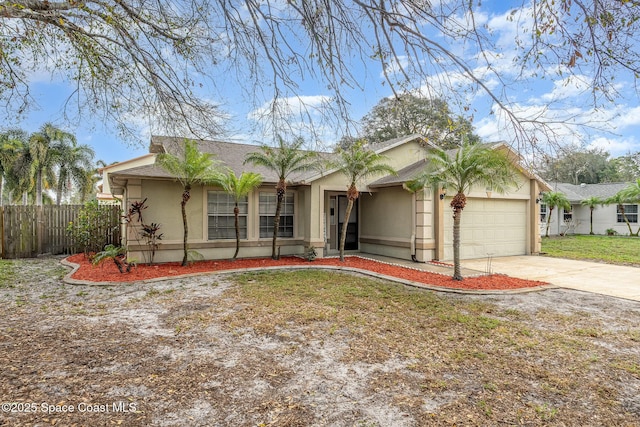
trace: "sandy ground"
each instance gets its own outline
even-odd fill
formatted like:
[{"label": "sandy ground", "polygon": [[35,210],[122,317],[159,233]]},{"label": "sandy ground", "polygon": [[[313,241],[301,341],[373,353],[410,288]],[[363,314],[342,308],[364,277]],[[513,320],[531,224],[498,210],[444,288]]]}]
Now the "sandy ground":
[{"label": "sandy ground", "polygon": [[[294,324],[273,333],[231,324],[228,315],[242,311],[244,303],[235,300],[233,276],[208,276],[118,287],[70,286],[59,280],[68,270],[58,264],[59,258],[16,261],[13,277],[4,277],[0,283],[0,391],[1,402],[0,425],[233,426],[270,425],[364,426],[491,425],[496,413],[484,420],[476,415],[480,404],[474,400],[473,413],[464,409],[475,393],[486,392],[462,372],[432,374],[456,384],[455,388],[424,386],[425,376],[411,367],[416,361],[400,355],[380,361],[344,359],[352,338],[349,331],[339,329],[329,334],[323,329]],[[605,357],[629,360],[627,371],[620,370],[617,379],[607,374],[601,389],[593,393],[610,393],[614,403],[590,415],[589,401],[556,402],[555,408],[570,407],[584,415],[573,424],[555,416],[554,409],[543,404],[535,406],[538,420],[513,415],[507,425],[590,425],[635,425],[640,424],[640,303],[570,290],[549,290],[545,292],[499,296],[443,295],[449,299],[489,303],[501,310],[530,314],[530,329],[553,329],[553,322],[540,322],[539,312],[546,318],[586,315],[599,331],[627,331],[627,341],[604,339],[597,343]],[[448,416],[436,417],[440,410]]]}]

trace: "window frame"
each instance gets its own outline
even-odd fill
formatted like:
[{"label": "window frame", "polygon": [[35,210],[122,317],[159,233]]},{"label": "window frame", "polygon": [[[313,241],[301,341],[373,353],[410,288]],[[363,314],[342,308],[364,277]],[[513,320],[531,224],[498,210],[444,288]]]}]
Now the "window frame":
[{"label": "window frame", "polygon": [[544,203],[540,203],[540,213],[539,211],[540,217],[540,222],[542,223],[546,223],[549,215],[549,212],[548,205]]},{"label": "window frame", "polygon": [[[235,216],[233,211],[235,206],[235,200],[233,196],[221,190],[214,190],[210,189],[206,191],[206,213],[207,219],[205,228],[207,241],[220,241],[235,240]],[[238,206],[240,210],[239,217],[240,240],[247,240],[249,229],[248,225],[249,221],[249,197],[245,196],[239,201]],[[214,238],[211,234],[211,222],[213,218],[224,218],[225,225],[217,226],[212,230],[219,230],[218,233],[214,233]],[[218,209],[217,212],[211,212],[210,208],[212,203],[210,196],[215,193],[217,198],[215,204],[220,207],[224,206],[224,209]],[[220,204],[220,196],[224,196],[224,201]],[[218,235],[221,231],[224,236]]]},{"label": "window frame", "polygon": [[[260,239],[273,238],[273,225],[277,203],[277,195],[275,192],[263,191],[258,191],[258,235]],[[279,229],[278,234],[278,238],[288,239],[292,239],[296,237],[296,197],[294,192],[287,191],[284,196],[281,212]],[[268,208],[263,208],[265,203],[262,198],[268,198]],[[269,215],[266,210],[274,212]]]},{"label": "window frame", "polygon": [[[627,219],[630,224],[637,224],[640,212],[639,213],[640,209],[638,204],[622,204],[625,211],[625,215]],[[620,205],[616,205],[616,223],[620,224],[625,223],[624,217],[620,211]],[[633,208],[634,212],[630,212]]]}]

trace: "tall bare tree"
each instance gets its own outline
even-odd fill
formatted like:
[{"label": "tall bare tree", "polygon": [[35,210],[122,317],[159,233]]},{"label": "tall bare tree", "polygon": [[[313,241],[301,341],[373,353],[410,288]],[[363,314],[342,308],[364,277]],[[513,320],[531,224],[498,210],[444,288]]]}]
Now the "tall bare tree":
[{"label": "tall bare tree", "polygon": [[184,125],[193,132],[219,132],[220,112],[210,100],[220,98],[216,82],[236,78],[259,105],[271,100],[265,111],[272,118],[286,104],[278,101],[294,95],[302,104],[306,100],[299,95],[303,83],[313,79],[327,89],[324,99],[341,118],[350,117],[349,88],[365,89],[363,75],[356,71],[365,68],[368,75],[382,75],[382,81],[398,94],[421,85],[438,97],[442,87],[456,90],[458,82],[465,80],[469,91],[450,91],[463,108],[469,105],[466,97],[482,90],[493,102],[492,111],[525,132],[532,122],[538,131],[554,132],[539,115],[523,114],[512,101],[517,84],[533,76],[579,78],[590,88],[596,105],[618,97],[618,82],[625,79],[633,83],[640,74],[640,10],[637,1],[601,0],[523,0],[513,3],[507,17],[515,23],[509,42],[515,45],[513,60],[508,66],[500,63],[501,41],[495,37],[480,2],[463,0],[433,2],[412,0],[327,0],[283,1],[225,0],[171,2],[166,0],[73,1],[19,0],[0,2],[0,52],[0,97],[18,111],[23,111],[32,99],[28,84],[31,71],[44,69],[77,85],[69,102],[76,100],[89,113],[100,112],[126,129],[128,115],[140,113],[161,118],[165,124]]}]

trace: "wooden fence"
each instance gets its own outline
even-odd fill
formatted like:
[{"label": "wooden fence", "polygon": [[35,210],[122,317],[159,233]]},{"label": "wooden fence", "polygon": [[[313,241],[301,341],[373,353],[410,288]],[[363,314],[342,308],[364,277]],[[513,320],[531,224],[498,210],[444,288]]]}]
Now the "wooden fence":
[{"label": "wooden fence", "polygon": [[[44,206],[6,206],[0,207],[0,241],[2,258],[27,258],[45,254],[71,254],[83,251],[68,233],[67,228],[70,222],[75,222],[82,205],[46,205]],[[120,221],[121,215],[120,206],[115,205],[100,206],[100,218],[92,228],[93,232],[100,236],[104,236],[104,244],[120,245]]]}]

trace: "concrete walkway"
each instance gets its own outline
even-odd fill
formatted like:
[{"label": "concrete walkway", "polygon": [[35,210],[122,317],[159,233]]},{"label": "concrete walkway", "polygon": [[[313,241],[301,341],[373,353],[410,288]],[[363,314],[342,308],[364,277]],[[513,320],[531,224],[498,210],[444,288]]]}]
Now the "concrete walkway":
[{"label": "concrete walkway", "polygon": [[[612,265],[594,262],[578,261],[540,256],[514,256],[491,259],[491,272],[504,274],[514,277],[548,282],[556,286],[640,301],[640,268]],[[462,266],[466,269],[477,270],[483,272],[487,270],[487,259],[478,259],[474,260],[462,260]]]}]

